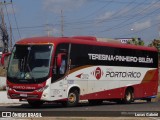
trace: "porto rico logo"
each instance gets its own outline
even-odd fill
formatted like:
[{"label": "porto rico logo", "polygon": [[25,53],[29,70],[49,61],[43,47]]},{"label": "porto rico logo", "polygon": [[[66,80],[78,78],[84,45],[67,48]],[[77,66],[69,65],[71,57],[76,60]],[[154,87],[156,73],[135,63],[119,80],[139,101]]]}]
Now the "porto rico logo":
[{"label": "porto rico logo", "polygon": [[91,73],[94,77],[95,75],[95,77],[98,81],[103,75],[104,74],[100,67],[98,67],[92,72]]}]

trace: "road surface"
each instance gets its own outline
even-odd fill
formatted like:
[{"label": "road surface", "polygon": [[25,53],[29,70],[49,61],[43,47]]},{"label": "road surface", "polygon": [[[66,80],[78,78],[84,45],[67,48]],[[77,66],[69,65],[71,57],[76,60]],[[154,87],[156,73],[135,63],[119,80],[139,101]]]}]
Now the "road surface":
[{"label": "road surface", "polygon": [[138,101],[140,102],[137,102],[129,104],[118,104],[111,102],[105,102],[101,105],[97,105],[93,106],[89,105],[87,102],[83,103],[81,103],[76,107],[71,107],[67,108],[62,106],[61,104],[54,104],[56,103],[49,104],[45,104],[40,108],[33,108],[29,105],[27,103],[25,104],[1,104],[0,108],[0,112],[13,112],[18,113],[27,112],[25,113],[32,112],[30,113],[35,112],[41,113],[42,116],[71,116],[76,117],[81,116],[88,117],[88,116],[92,117],[96,116],[101,117],[123,116],[132,117],[137,115],[135,114],[141,115],[145,114],[146,117],[146,114],[150,114],[152,115],[148,117],[157,117],[157,114],[159,118],[160,116],[160,101],[158,102],[153,102],[149,103],[142,101]]}]

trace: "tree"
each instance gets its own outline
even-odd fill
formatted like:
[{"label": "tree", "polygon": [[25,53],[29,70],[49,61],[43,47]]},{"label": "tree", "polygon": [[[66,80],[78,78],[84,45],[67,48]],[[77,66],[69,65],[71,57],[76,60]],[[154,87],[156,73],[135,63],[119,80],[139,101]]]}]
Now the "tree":
[{"label": "tree", "polygon": [[126,43],[128,44],[131,44],[144,46],[144,41],[139,38],[132,38],[132,40],[130,40]]},{"label": "tree", "polygon": [[152,47],[156,47],[158,49],[159,57],[160,55],[160,40],[156,39],[154,39],[148,46]]},{"label": "tree", "polygon": [[158,48],[158,47],[160,44],[160,40],[156,39],[155,39],[147,46],[154,47]]}]

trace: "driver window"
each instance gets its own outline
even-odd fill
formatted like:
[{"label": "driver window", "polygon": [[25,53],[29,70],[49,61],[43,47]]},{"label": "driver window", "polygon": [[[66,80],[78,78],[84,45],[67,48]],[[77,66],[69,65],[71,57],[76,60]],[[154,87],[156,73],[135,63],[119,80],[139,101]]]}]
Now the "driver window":
[{"label": "driver window", "polygon": [[60,74],[65,74],[66,68],[66,59],[63,58],[61,64],[60,68],[59,69]]},{"label": "driver window", "polygon": [[[53,72],[52,78],[52,82],[54,82],[54,81],[64,77],[66,73],[68,68],[67,69],[68,59],[68,52],[69,44],[61,44],[57,46],[55,57],[54,62],[53,70],[52,74]],[[60,61],[57,61],[58,57],[59,54],[61,56]],[[61,63],[58,63],[59,62]],[[61,65],[58,65],[59,64]]]}]

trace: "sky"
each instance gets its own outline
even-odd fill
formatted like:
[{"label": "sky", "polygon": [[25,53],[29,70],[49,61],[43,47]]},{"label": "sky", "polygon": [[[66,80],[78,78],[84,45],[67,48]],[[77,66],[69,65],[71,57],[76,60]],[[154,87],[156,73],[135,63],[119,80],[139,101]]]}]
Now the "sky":
[{"label": "sky", "polygon": [[[107,38],[130,38],[134,37],[141,38],[147,44],[151,43],[152,40],[156,38],[160,38],[160,0],[12,0],[12,4],[2,5],[1,6],[3,9],[6,24],[9,32],[9,27],[11,24],[12,30],[12,37],[14,43],[22,38],[40,36],[56,36],[56,37],[64,35],[65,36],[91,36]],[[10,0],[6,0],[6,3],[11,1]],[[5,0],[0,0],[2,3]]]}]

